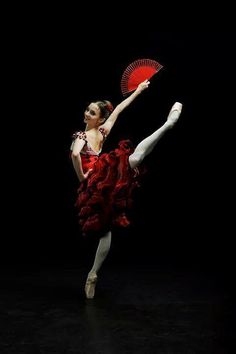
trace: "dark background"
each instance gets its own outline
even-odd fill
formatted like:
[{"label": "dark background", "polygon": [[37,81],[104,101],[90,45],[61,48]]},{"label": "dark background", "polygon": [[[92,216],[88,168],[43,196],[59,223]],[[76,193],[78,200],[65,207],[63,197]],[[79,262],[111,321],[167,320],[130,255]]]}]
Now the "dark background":
[{"label": "dark background", "polygon": [[114,148],[121,138],[130,138],[136,144],[163,124],[173,103],[178,100],[183,103],[182,115],[174,129],[166,134],[146,161],[149,172],[135,203],[132,226],[126,230],[115,230],[111,252],[107,262],[118,264],[152,264],[186,268],[193,267],[222,270],[229,269],[233,257],[232,238],[233,232],[230,223],[233,217],[232,196],[232,173],[234,162],[231,138],[235,114],[234,103],[234,61],[233,54],[234,34],[229,31],[138,31],[129,37],[125,30],[107,37],[107,31],[96,31],[90,35],[85,30],[76,32],[52,28],[48,31],[38,31],[21,35],[15,33],[15,39],[11,46],[7,71],[9,78],[6,90],[10,97],[7,122],[10,127],[2,132],[5,139],[6,183],[2,187],[7,196],[3,206],[7,213],[4,217],[6,228],[3,233],[2,262],[7,265],[28,265],[32,266],[73,264],[78,265],[90,263],[94,255],[96,243],[82,238],[77,222],[77,217],[74,205],[78,183],[69,158],[69,150],[72,132],[83,128],[83,111],[86,104],[95,98],[110,99],[115,106],[123,99],[120,89],[121,74],[132,61],[141,58],[149,58],[159,61],[164,67],[152,80],[148,90],[123,112],[104,146],[104,152]]}]

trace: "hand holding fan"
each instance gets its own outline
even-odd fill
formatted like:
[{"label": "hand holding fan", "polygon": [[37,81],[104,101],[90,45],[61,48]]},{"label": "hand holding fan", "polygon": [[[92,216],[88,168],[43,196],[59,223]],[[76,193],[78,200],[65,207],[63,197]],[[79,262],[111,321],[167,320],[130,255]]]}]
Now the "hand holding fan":
[{"label": "hand holding fan", "polygon": [[124,96],[133,91],[137,88],[140,83],[147,79],[149,80],[152,76],[156,74],[163,66],[156,61],[155,60],[147,59],[138,59],[130,64],[125,70],[122,76],[121,81],[121,91],[123,95]]}]

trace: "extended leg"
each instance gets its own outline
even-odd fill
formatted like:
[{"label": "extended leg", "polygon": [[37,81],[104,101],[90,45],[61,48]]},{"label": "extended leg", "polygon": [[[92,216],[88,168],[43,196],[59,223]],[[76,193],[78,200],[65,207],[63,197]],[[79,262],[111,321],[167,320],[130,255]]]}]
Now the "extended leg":
[{"label": "extended leg", "polygon": [[86,297],[90,299],[94,297],[95,292],[95,288],[97,280],[97,273],[101,267],[109,252],[111,243],[111,233],[109,230],[104,236],[100,238],[98,246],[95,257],[94,263],[89,273],[86,281],[85,288]]},{"label": "extended leg", "polygon": [[137,167],[143,160],[153,149],[162,136],[164,135],[166,131],[173,127],[174,125],[177,121],[181,113],[182,108],[182,104],[178,102],[176,102],[172,107],[167,119],[167,121],[157,130],[152,134],[146,138],[140,143],[137,146],[134,152],[129,157],[129,162],[130,166],[132,169]]}]

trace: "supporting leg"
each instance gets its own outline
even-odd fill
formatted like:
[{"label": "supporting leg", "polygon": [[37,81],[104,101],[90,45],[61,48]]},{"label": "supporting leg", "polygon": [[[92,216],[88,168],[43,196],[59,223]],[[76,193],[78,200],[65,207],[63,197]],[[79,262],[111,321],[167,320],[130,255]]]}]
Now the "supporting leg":
[{"label": "supporting leg", "polygon": [[108,254],[110,249],[111,241],[111,230],[104,235],[104,236],[100,238],[98,246],[95,257],[94,263],[88,275],[85,286],[85,290],[86,296],[89,300],[93,298],[95,294],[95,290],[97,279],[97,274]]}]

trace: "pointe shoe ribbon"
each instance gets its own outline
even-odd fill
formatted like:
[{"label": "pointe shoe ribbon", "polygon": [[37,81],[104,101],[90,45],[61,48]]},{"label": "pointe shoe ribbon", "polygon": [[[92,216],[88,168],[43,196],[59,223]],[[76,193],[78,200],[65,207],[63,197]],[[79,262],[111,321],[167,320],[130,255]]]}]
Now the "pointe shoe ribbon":
[{"label": "pointe shoe ribbon", "polygon": [[85,288],[85,292],[86,296],[88,299],[92,299],[94,297],[95,293],[95,289],[97,281],[97,277],[96,275],[94,276],[89,277],[91,276],[89,276],[86,281]]}]

